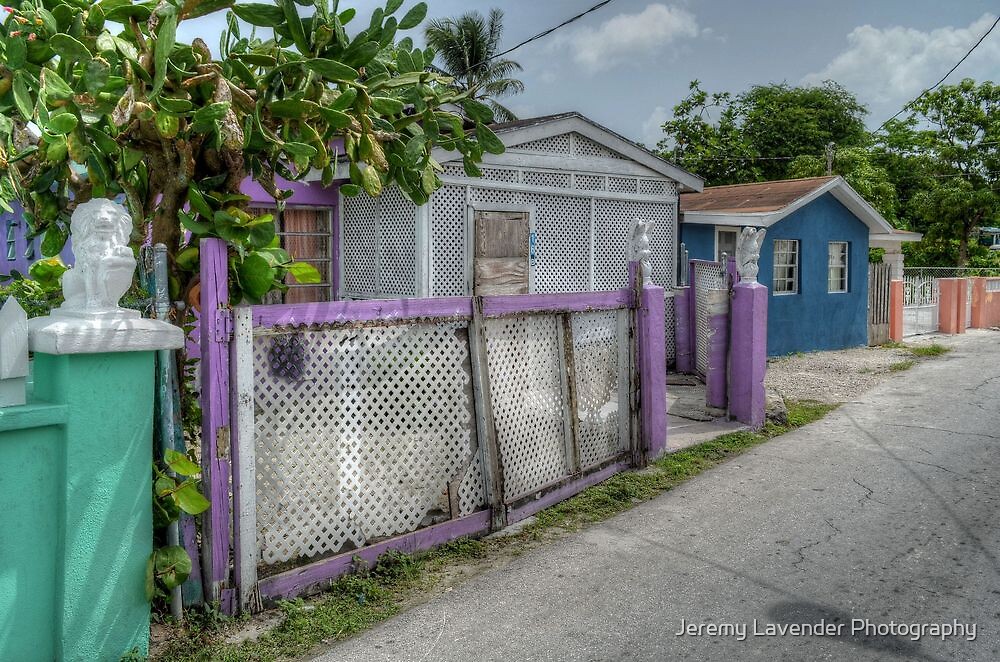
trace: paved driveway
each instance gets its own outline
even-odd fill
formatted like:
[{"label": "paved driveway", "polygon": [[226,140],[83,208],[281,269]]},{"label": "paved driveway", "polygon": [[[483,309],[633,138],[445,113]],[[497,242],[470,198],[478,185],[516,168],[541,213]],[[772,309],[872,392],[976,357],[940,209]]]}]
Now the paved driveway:
[{"label": "paved driveway", "polygon": [[[625,514],[513,560],[328,651],[322,660],[650,660],[685,659],[751,660],[1000,659],[1000,332],[967,339],[950,354],[904,373],[817,423],[777,439]],[[975,624],[975,636],[921,637],[852,632],[852,619],[866,619],[873,624]],[[824,622],[837,634],[817,636],[752,636],[755,618],[758,630]],[[677,636],[683,624],[726,624],[732,633]]]}]

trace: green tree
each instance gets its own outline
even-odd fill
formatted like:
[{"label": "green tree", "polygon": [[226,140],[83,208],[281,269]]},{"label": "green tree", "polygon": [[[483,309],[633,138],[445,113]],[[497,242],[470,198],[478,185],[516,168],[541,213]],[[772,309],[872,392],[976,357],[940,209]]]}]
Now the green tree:
[{"label": "green tree", "polygon": [[[662,125],[667,137],[658,145],[666,156],[707,179],[713,185],[789,178],[793,176],[790,164],[798,156],[822,157],[829,143],[834,143],[838,148],[863,145],[867,135],[863,123],[867,110],[852,94],[831,80],[817,87],[793,87],[786,84],[757,85],[735,97],[728,92],[707,94],[695,80],[691,85],[689,96],[674,107],[673,118]],[[718,108],[718,120],[711,121],[709,112]]]},{"label": "green tree", "polygon": [[[0,202],[22,201],[33,233],[44,234],[42,254],[55,256],[65,243],[74,206],[93,197],[124,197],[136,225],[134,239],[140,240],[151,223],[153,240],[168,245],[177,290],[196,273],[198,237],[219,236],[234,246],[230,260],[234,299],[258,300],[271,289],[282,289],[286,272],[307,283],[318,276],[313,268],[296,262],[279,247],[272,217],[251,215],[241,185],[249,177],[260,183],[280,204],[292,194],[278,185],[279,178],[298,181],[311,172],[321,172],[324,183],[332,182],[338,165],[348,166],[351,182],[340,190],[348,196],[364,189],[375,196],[390,182],[419,204],[441,183],[430,151],[436,146],[461,152],[470,170],[486,151],[503,151],[503,145],[484,125],[493,120],[491,110],[451,85],[451,80],[425,70],[434,51],[415,49],[409,37],[396,41],[398,32],[418,27],[426,15],[426,3],[419,3],[397,18],[403,0],[390,0],[372,13],[370,22],[350,38],[345,26],[356,16],[354,8],[338,12],[336,0],[314,0],[310,17],[300,17],[296,0],[236,5],[230,0],[160,0],[154,4],[120,0],[47,0],[25,3],[8,12],[0,30]],[[201,38],[185,44],[176,40],[179,22],[230,8],[217,60]],[[462,118],[442,108],[457,103],[476,123],[476,132],[467,135]],[[194,235],[189,247],[182,247],[182,227]],[[242,34],[237,17],[255,27],[251,34]]]},{"label": "green tree", "polygon": [[955,265],[965,266],[976,249],[971,239],[980,225],[997,225],[1000,211],[1000,87],[988,81],[979,84],[966,78],[957,85],[944,86],[923,95],[909,105],[910,115],[906,119],[889,122],[880,138],[887,159],[892,161],[897,169],[907,169],[911,176],[905,209],[911,228],[925,233],[927,242],[938,247],[952,245]]},{"label": "green tree", "polygon": [[[869,148],[860,146],[837,149],[834,154],[832,172],[843,177],[856,191],[884,217],[892,223],[897,221],[898,200],[895,185],[887,169],[877,163],[875,156]],[[788,176],[793,178],[822,176],[827,173],[827,158],[807,155],[795,158],[789,165]]]},{"label": "green tree", "polygon": [[455,79],[455,84],[472,98],[481,100],[490,106],[499,121],[512,121],[518,119],[511,110],[499,102],[498,98],[524,92],[524,83],[512,76],[523,69],[516,61],[497,57],[500,52],[503,30],[503,10],[492,8],[487,19],[475,10],[454,18],[435,19],[429,22],[425,29],[425,37],[428,45],[435,50],[440,60],[442,69]]}]

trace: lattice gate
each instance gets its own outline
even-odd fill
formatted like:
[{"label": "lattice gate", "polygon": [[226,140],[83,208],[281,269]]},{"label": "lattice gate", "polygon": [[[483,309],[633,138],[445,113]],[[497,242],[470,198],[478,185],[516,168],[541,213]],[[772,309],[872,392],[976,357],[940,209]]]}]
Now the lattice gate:
[{"label": "lattice gate", "polygon": [[694,260],[691,263],[691,281],[694,299],[694,320],[695,364],[696,372],[703,377],[707,374],[708,367],[708,352],[710,336],[708,296],[709,290],[727,289],[727,275],[723,263]]},{"label": "lattice gate", "polygon": [[233,498],[237,509],[235,558],[241,605],[252,610],[262,598],[285,595],[307,570],[325,562],[349,564],[354,554],[399,536],[491,515],[505,522],[524,518],[549,493],[593,472],[624,468],[632,458],[631,290],[599,294],[608,304],[571,309],[524,312],[486,309],[476,318],[469,298],[403,300],[392,314],[375,302],[331,302],[304,307],[258,306],[236,309],[234,337],[234,428],[238,449]]},{"label": "lattice gate", "polygon": [[937,332],[939,324],[939,284],[937,278],[919,273],[911,274],[904,272],[903,335],[908,336]]}]

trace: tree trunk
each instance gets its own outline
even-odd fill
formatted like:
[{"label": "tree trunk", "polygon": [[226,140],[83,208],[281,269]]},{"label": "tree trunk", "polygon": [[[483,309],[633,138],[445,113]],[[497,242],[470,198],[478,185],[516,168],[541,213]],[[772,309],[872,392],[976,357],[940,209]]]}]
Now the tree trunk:
[{"label": "tree trunk", "polygon": [[968,246],[971,229],[964,225],[961,237],[960,235],[958,262],[958,267],[965,267],[968,262]]}]

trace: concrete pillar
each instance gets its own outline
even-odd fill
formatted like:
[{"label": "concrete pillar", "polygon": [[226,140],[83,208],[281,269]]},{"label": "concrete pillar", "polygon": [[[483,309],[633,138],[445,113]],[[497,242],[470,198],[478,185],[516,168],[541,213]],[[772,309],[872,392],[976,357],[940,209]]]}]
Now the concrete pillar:
[{"label": "concrete pillar", "polygon": [[982,277],[977,277],[972,279],[972,303],[971,328],[987,328],[985,317],[986,283],[987,279]]},{"label": "concrete pillar", "polygon": [[729,292],[725,290],[710,290],[707,297],[708,307],[709,340],[708,349],[708,362],[706,376],[706,406],[711,409],[720,410],[720,415],[724,414],[727,406],[727,386],[729,335]]},{"label": "concrete pillar", "polygon": [[939,330],[946,334],[959,334],[965,332],[966,299],[966,280],[962,278],[943,278],[938,280],[939,286]]},{"label": "concrete pillar", "polygon": [[679,287],[674,289],[675,317],[675,337],[676,347],[675,362],[677,373],[692,373],[694,369],[694,359],[692,345],[692,331],[690,323],[691,317],[690,308],[692,301],[690,287]]},{"label": "concrete pillar", "polygon": [[889,331],[890,339],[895,342],[902,342],[903,336],[903,327],[904,281],[900,280],[892,280],[890,283],[890,312]]},{"label": "concrete pillar", "polygon": [[767,358],[767,325],[768,289],[758,282],[744,280],[734,286],[730,311],[732,345],[730,351],[728,401],[730,415],[737,420],[757,429],[763,426],[765,419],[766,400],[764,382]]},{"label": "concrete pillar", "polygon": [[666,393],[665,312],[664,289],[650,284],[642,286],[639,296],[639,307],[637,313],[637,349],[639,365],[641,425],[642,445],[646,460],[655,459],[665,451],[667,436]]}]

